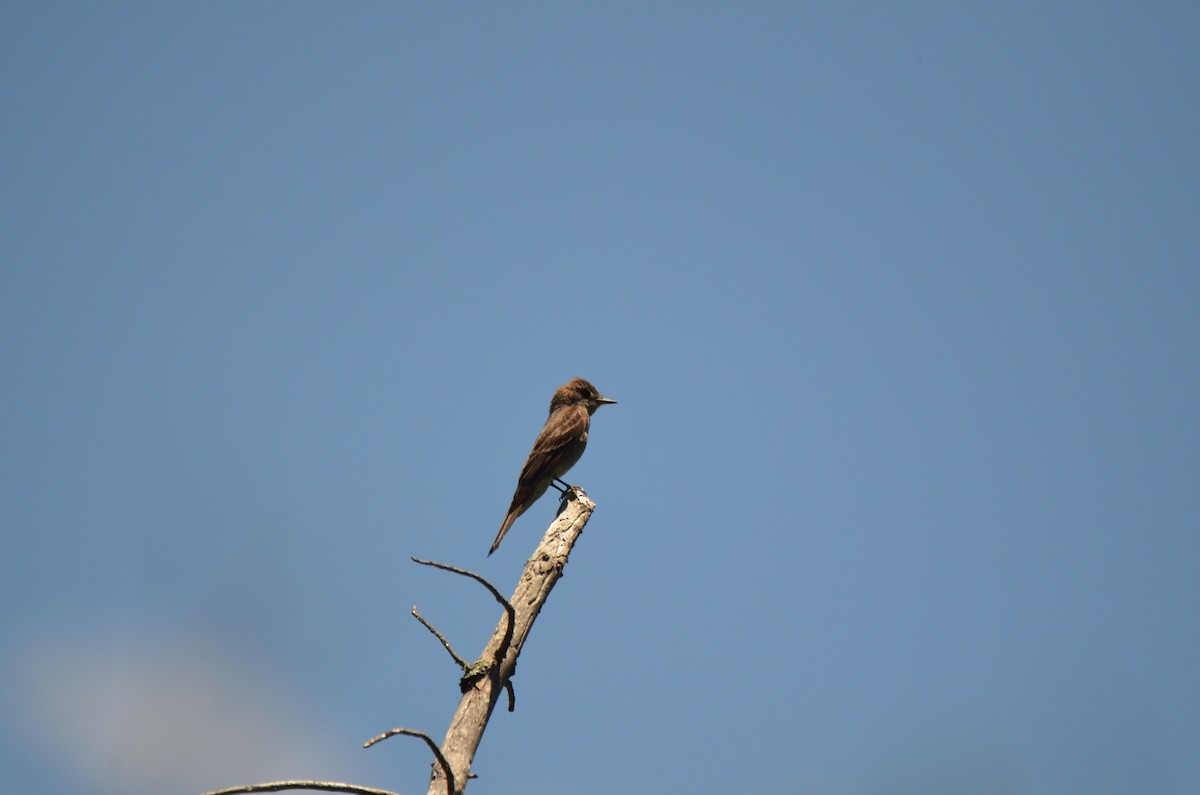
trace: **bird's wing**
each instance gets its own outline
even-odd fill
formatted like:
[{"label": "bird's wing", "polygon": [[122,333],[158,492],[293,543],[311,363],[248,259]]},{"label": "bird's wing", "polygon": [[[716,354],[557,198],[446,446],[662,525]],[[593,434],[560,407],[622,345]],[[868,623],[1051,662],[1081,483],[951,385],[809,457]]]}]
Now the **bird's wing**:
[{"label": "bird's wing", "polygon": [[548,422],[537,439],[520,475],[520,479],[522,483],[535,481],[553,469],[554,465],[560,461],[564,448],[579,441],[587,432],[590,419],[585,409],[561,412]]}]

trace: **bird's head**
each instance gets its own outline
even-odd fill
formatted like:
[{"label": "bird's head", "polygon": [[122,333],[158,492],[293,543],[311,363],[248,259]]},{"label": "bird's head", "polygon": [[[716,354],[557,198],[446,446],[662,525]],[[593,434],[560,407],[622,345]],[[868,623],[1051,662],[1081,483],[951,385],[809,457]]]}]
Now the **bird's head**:
[{"label": "bird's head", "polygon": [[557,407],[566,406],[581,405],[587,408],[589,415],[595,412],[600,405],[607,404],[614,404],[618,401],[602,396],[599,392],[590,382],[581,378],[575,378],[558,388],[551,402],[550,409],[552,413]]}]

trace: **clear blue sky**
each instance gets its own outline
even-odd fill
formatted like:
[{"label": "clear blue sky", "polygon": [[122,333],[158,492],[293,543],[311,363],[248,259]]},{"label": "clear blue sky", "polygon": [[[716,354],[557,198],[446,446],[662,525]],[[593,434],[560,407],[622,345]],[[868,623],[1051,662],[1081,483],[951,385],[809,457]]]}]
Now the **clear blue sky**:
[{"label": "clear blue sky", "polygon": [[410,554],[474,568],[508,591],[554,510],[548,498],[517,522],[497,556],[484,558],[555,386],[579,374],[621,402],[596,414],[589,451],[571,474],[599,506],[519,665],[517,713],[496,715],[476,759],[474,790],[492,793],[761,792],[782,795],[1038,795],[1196,792],[1200,786],[1200,46],[1200,7],[1190,3],[452,4],[447,3],[5,3],[0,10],[0,256],[1,623],[0,754],[7,792],[161,795],[281,778],[316,777],[422,792],[429,758],[415,741],[359,749],[366,738],[399,724],[442,735],[458,697],[451,661],[407,613],[417,603],[467,657],[479,652],[499,613],[479,587],[411,565]]}]

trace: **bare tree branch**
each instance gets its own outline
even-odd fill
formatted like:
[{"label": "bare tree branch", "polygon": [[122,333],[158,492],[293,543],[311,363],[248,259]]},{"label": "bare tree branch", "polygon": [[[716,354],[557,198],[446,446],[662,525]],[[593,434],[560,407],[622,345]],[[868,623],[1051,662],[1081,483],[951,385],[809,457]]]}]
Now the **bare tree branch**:
[{"label": "bare tree branch", "polygon": [[390,791],[338,782],[306,781],[283,781],[249,785],[238,786],[207,792],[202,795],[235,795],[242,793],[272,792],[297,789],[347,793],[354,795],[398,795]]},{"label": "bare tree branch", "polygon": [[426,629],[437,637],[447,651],[462,670],[466,671],[470,664],[455,651],[444,635],[435,628],[425,619],[419,613],[415,604],[412,608],[411,613]]},{"label": "bare tree branch", "polygon": [[449,764],[440,749],[430,736],[417,730],[400,727],[392,729],[374,737],[364,743],[364,748],[368,748],[377,743],[393,736],[400,735],[416,737],[423,740],[434,754],[446,777],[447,795],[455,795],[454,774]]},{"label": "bare tree branch", "polygon": [[[595,508],[582,489],[573,486],[556,517],[527,563],[511,599],[506,602],[506,610],[479,659],[495,660],[498,664],[489,665],[467,686],[441,747],[460,784],[454,795],[461,793],[471,769],[473,758],[496,703],[514,675],[517,659],[536,618],[554,586],[561,577],[571,551]],[[440,795],[439,772],[435,767],[430,784],[428,795]]]},{"label": "bare tree branch", "polygon": [[498,655],[494,661],[498,664],[506,652],[512,636],[512,626],[515,621],[515,609],[487,579],[478,574],[468,570],[429,560],[412,557],[411,560],[421,565],[429,566],[471,578],[483,585],[504,608],[509,618],[509,624],[502,650],[498,650]]},{"label": "bare tree branch", "polygon": [[[501,692],[507,692],[509,712],[515,708],[515,695],[511,680],[515,672],[517,659],[539,613],[554,586],[561,577],[571,551],[596,506],[579,487],[573,487],[564,494],[558,514],[527,563],[511,599],[507,600],[486,579],[472,572],[437,562],[413,558],[414,562],[469,577],[484,585],[505,610],[477,663],[469,665],[455,652],[446,638],[419,615],[414,605],[412,613],[443,645],[465,672],[459,683],[463,694],[441,748],[425,733],[413,729],[396,728],[368,740],[364,748],[396,735],[416,736],[426,743],[437,759],[430,780],[428,795],[440,795],[439,779],[444,780],[447,795],[461,795],[470,777],[473,758]],[[211,791],[202,795],[231,795],[289,790],[309,790],[346,793],[350,795],[397,795],[390,791],[345,783],[296,780],[247,785]]]},{"label": "bare tree branch", "polygon": [[510,714],[515,711],[515,691],[510,678],[510,680],[505,680],[504,685],[508,698],[508,705],[507,710]]}]

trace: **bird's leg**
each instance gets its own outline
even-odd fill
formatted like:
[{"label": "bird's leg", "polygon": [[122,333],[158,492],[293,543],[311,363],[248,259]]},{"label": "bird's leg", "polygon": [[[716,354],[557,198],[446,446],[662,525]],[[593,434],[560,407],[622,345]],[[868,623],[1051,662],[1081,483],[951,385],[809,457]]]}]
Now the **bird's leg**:
[{"label": "bird's leg", "polygon": [[[561,514],[567,507],[572,500],[576,498],[576,487],[572,486],[559,478],[555,478],[551,485],[560,492],[558,514]],[[561,488],[559,484],[563,484]]]},{"label": "bird's leg", "polygon": [[555,478],[551,483],[552,486],[560,492],[560,503],[564,504],[570,499],[574,492],[574,487],[559,478]]}]

